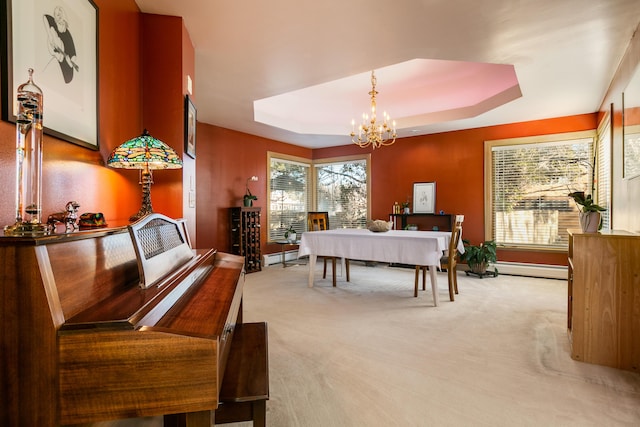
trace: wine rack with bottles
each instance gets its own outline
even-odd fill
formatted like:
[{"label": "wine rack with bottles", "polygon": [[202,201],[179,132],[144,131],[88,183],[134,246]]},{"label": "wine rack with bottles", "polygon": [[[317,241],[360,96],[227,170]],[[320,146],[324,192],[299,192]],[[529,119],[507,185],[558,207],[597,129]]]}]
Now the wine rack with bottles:
[{"label": "wine rack with bottles", "polygon": [[245,269],[247,273],[261,271],[261,256],[260,233],[261,229],[260,218],[261,215],[259,207],[234,207],[230,209],[230,228],[231,252],[245,257]]}]

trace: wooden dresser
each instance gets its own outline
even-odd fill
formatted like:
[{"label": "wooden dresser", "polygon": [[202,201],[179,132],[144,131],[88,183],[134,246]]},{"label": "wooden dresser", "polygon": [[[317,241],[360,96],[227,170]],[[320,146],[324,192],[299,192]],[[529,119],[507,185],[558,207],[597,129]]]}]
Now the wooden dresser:
[{"label": "wooden dresser", "polygon": [[569,230],[568,275],[568,333],[570,344],[571,357],[576,360],[633,371],[640,372],[640,234],[620,231],[593,233],[583,233],[578,230]]}]

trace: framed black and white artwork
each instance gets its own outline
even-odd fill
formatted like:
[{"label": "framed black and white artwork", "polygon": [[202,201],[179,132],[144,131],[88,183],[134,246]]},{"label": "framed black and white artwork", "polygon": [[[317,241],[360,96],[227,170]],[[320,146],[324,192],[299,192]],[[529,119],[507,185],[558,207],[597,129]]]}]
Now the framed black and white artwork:
[{"label": "framed black and white artwork", "polygon": [[2,27],[3,35],[2,56],[3,80],[2,119],[15,122],[17,110],[16,99],[17,88],[28,81],[28,69],[33,69],[33,82],[43,91],[43,121],[45,133],[97,151],[99,144],[98,115],[98,8],[92,0],[2,0]]},{"label": "framed black and white artwork", "polygon": [[413,205],[414,213],[435,213],[435,182],[423,182],[421,183],[414,183],[413,196]]},{"label": "framed black and white artwork", "polygon": [[185,152],[191,157],[195,159],[196,155],[196,132],[197,112],[196,108],[191,99],[187,94],[185,97],[185,120],[184,124],[185,130]]}]

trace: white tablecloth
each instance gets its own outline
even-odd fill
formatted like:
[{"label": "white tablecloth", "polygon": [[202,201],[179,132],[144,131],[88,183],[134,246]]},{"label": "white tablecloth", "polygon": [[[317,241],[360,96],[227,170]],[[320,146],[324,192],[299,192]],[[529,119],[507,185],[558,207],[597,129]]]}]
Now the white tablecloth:
[{"label": "white tablecloth", "polygon": [[[319,256],[331,256],[352,259],[426,266],[437,266],[444,251],[448,249],[451,232],[437,231],[418,231],[396,230],[375,233],[365,229],[338,229],[331,230],[302,233],[298,256],[314,255]],[[461,240],[458,246],[460,253],[465,251]]]},{"label": "white tablecloth", "polygon": [[[313,286],[316,256],[327,256],[361,260],[395,263],[423,266],[429,266],[435,305],[438,305],[436,269],[439,265],[443,252],[447,250],[451,236],[451,232],[437,231],[421,231],[393,230],[375,233],[365,229],[338,229],[303,233],[300,242],[298,256],[309,256],[309,287]],[[463,254],[464,248],[461,238],[457,249]]]}]

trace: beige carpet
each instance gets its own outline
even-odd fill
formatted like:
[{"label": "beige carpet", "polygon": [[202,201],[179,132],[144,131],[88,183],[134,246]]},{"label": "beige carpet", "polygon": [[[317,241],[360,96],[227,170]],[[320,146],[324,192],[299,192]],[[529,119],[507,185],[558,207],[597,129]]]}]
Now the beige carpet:
[{"label": "beige carpet", "polygon": [[[435,426],[640,426],[640,374],[574,361],[570,358],[566,333],[566,281],[505,276],[480,279],[459,274],[460,293],[455,302],[449,302],[445,273],[438,273],[441,305],[433,308],[430,286],[413,299],[413,270],[382,266],[368,267],[353,262],[350,284],[339,278],[337,289],[317,271],[315,288],[307,288],[307,267],[303,265],[289,267],[273,266],[246,276],[244,307],[244,321],[267,321],[269,329],[270,399],[267,403],[267,425],[272,427]],[[159,419],[140,419],[108,425],[158,426]],[[228,426],[252,426],[250,422]]]},{"label": "beige carpet", "polygon": [[459,274],[460,293],[454,303],[449,301],[445,273],[439,273],[440,307],[433,307],[430,286],[413,299],[413,270],[379,266],[367,267],[353,264],[350,284],[340,279],[336,289],[318,271],[315,288],[307,288],[307,266],[288,267],[272,266],[246,277],[244,321],[267,321],[269,326],[270,380],[271,398],[267,404],[267,421],[270,426],[599,426],[640,425],[640,374],[577,362],[570,358],[566,332],[567,294],[565,281],[507,276],[479,279]]}]

